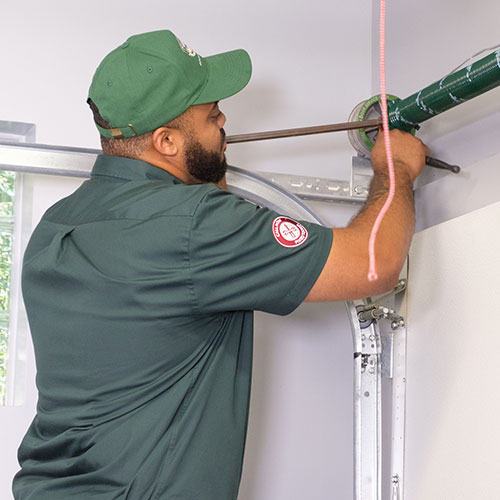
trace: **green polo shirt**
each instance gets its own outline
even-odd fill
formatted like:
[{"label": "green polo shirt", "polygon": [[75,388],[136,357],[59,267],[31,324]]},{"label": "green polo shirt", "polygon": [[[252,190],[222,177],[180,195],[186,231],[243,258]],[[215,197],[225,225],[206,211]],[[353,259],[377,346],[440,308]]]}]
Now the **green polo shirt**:
[{"label": "green polo shirt", "polygon": [[161,169],[140,161],[99,155],[89,179],[77,191],[48,209],[33,234],[24,257],[23,292],[35,349],[39,398],[35,417],[18,451],[21,469],[14,479],[13,489],[16,500],[148,500],[235,500],[238,494],[247,425],[252,364],[253,310],[285,315],[299,306],[319,276],[331,248],[332,230],[308,222],[297,224],[210,184],[188,186]]}]

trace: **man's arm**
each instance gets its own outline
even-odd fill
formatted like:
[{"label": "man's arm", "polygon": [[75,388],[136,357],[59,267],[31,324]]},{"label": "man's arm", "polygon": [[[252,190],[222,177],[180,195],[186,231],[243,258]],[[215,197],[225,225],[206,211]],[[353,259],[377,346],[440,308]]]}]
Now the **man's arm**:
[{"label": "man's arm", "polygon": [[334,236],[330,253],[322,272],[305,300],[313,302],[348,300],[381,294],[392,288],[396,283],[401,269],[407,255],[414,230],[414,204],[412,184],[425,166],[425,156],[429,153],[428,149],[421,141],[406,133],[398,130],[392,130],[390,134],[395,170],[396,186],[395,197],[381,224],[377,237],[375,250],[378,280],[371,282],[367,279],[369,265],[368,246],[371,230],[389,192],[389,179],[382,132],[372,151],[371,157],[374,173],[367,202],[361,211],[346,228],[334,229]]}]

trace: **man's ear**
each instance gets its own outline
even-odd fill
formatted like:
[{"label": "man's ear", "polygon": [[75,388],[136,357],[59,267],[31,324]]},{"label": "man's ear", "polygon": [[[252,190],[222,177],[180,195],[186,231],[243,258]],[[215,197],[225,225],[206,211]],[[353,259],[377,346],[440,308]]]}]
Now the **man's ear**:
[{"label": "man's ear", "polygon": [[182,135],[179,130],[166,127],[158,127],[153,133],[152,145],[162,156],[172,157],[177,155],[182,148],[182,145],[184,140]]}]

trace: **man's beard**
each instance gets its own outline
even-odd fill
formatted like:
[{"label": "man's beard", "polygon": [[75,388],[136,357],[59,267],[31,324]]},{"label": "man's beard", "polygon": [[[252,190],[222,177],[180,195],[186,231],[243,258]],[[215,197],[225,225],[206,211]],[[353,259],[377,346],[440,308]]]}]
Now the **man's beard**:
[{"label": "man's beard", "polygon": [[[227,170],[227,164],[225,156],[220,152],[214,152],[206,150],[194,137],[189,137],[187,144],[186,143],[185,157],[187,169],[190,175],[202,182],[211,183],[217,183],[222,180]],[[222,130],[221,150],[224,142],[225,134]]]}]

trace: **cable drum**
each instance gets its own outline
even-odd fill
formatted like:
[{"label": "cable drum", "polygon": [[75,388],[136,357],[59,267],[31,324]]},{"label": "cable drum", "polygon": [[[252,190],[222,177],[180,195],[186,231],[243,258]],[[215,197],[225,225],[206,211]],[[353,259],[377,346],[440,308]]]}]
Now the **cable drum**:
[{"label": "cable drum", "polygon": [[[348,137],[351,144],[359,155],[369,158],[371,150],[373,147],[379,132],[378,128],[376,129],[357,129],[348,131]],[[381,96],[377,95],[365,101],[360,102],[352,111],[349,118],[349,122],[379,119],[382,115],[381,104],[380,106]],[[387,94],[387,102],[400,100],[396,96]],[[415,130],[411,131],[414,135]]]},{"label": "cable drum", "polygon": [[[352,146],[359,155],[366,157],[370,157],[370,150],[361,138],[360,133],[361,129],[356,130],[348,130],[348,138]],[[362,101],[353,109],[349,117],[349,122],[359,121],[359,114],[362,108],[366,101]]]}]

